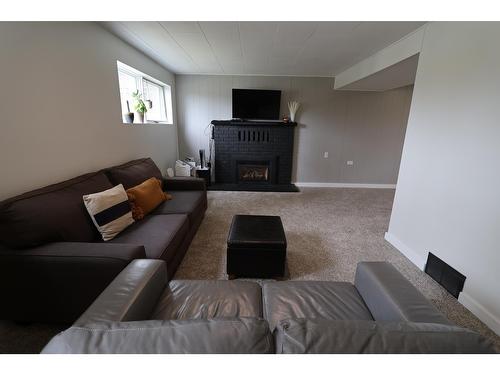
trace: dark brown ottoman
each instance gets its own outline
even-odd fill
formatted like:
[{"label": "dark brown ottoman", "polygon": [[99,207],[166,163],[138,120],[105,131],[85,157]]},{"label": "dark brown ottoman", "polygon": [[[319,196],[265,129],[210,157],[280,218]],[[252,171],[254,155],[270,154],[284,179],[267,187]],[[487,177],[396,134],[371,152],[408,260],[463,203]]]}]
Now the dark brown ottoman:
[{"label": "dark brown ottoman", "polygon": [[234,215],[227,241],[227,274],[231,277],[242,277],[263,278],[284,277],[286,254],[286,239],[282,223],[279,216]]}]

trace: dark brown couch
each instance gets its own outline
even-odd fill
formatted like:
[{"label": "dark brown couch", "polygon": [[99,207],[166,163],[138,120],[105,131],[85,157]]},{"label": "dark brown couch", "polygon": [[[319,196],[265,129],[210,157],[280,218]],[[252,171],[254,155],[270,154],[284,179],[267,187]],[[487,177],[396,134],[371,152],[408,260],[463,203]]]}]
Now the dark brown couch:
[{"label": "dark brown couch", "polygon": [[[0,203],[0,292],[2,296],[0,319],[33,322],[73,322],[131,260],[145,258],[166,260],[169,277],[173,276],[181,261],[204,216],[207,205],[205,185],[203,179],[185,178],[163,179],[160,170],[150,158],[144,158],[96,172],[87,174],[14,197]],[[164,189],[173,195],[173,199],[165,202],[143,220],[136,222],[108,243],[102,241],[83,204],[82,196],[108,189],[120,183],[127,189],[153,176],[164,180]]]}]

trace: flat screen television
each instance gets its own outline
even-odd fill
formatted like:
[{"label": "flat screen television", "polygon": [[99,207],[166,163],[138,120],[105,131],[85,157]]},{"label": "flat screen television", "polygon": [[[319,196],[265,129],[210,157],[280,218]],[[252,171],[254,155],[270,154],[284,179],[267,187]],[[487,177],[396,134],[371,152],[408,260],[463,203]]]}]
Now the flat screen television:
[{"label": "flat screen television", "polygon": [[232,115],[233,119],[255,120],[279,120],[280,116],[280,110],[281,90],[264,90],[242,89],[232,89]]}]

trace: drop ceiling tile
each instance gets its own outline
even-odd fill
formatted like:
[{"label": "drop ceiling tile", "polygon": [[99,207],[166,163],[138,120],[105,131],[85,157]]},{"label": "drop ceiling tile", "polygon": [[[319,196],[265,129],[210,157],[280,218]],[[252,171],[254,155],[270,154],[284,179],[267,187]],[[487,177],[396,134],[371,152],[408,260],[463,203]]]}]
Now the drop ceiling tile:
[{"label": "drop ceiling tile", "polygon": [[210,46],[202,33],[178,33],[172,36],[174,39],[199,67],[201,72],[214,73],[221,73],[223,72]]},{"label": "drop ceiling tile", "polygon": [[244,58],[248,58],[252,56],[256,56],[263,57],[268,55],[273,49],[273,39],[277,30],[277,23],[271,22],[239,22],[239,29]]},{"label": "drop ceiling tile", "polygon": [[318,27],[319,22],[282,22],[278,23],[274,41],[277,46],[281,44],[302,45],[314,34]]},{"label": "drop ceiling tile", "polygon": [[243,63],[243,57],[238,27],[238,22],[199,22],[199,25],[212,49],[221,63],[226,62],[233,63]]},{"label": "drop ceiling tile", "polygon": [[221,64],[224,74],[228,74],[233,75],[241,74],[244,70],[244,61],[238,62],[225,61],[221,63]]},{"label": "drop ceiling tile", "polygon": [[424,23],[418,22],[362,22],[350,32],[351,47],[356,47],[352,57],[353,61],[350,66],[399,40],[419,27]]},{"label": "drop ceiling tile", "polygon": [[175,71],[192,70],[197,70],[196,66],[186,53],[185,54],[176,42],[167,35],[157,22],[108,22],[106,26],[122,36],[125,40],[139,49],[157,61],[164,64],[170,69]]},{"label": "drop ceiling tile", "polygon": [[169,22],[165,21],[161,21],[160,24],[172,34],[181,33],[200,33],[200,30],[196,22],[183,22],[171,21]]},{"label": "drop ceiling tile", "polygon": [[385,47],[395,42],[422,25],[422,22],[155,22],[125,22],[123,27],[117,22],[104,22],[104,26],[175,73],[247,74],[280,75],[334,75]]}]

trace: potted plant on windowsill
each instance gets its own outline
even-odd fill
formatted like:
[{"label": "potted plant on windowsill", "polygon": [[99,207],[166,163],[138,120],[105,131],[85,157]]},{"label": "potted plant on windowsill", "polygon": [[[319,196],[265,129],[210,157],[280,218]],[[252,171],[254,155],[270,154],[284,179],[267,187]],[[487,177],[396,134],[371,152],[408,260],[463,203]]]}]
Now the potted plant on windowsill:
[{"label": "potted plant on windowsill", "polygon": [[134,99],[134,108],[137,113],[138,117],[138,122],[140,123],[144,123],[144,116],[147,111],[147,107],[142,99],[142,93],[141,95],[137,89],[136,91],[132,93],[132,95]]}]

